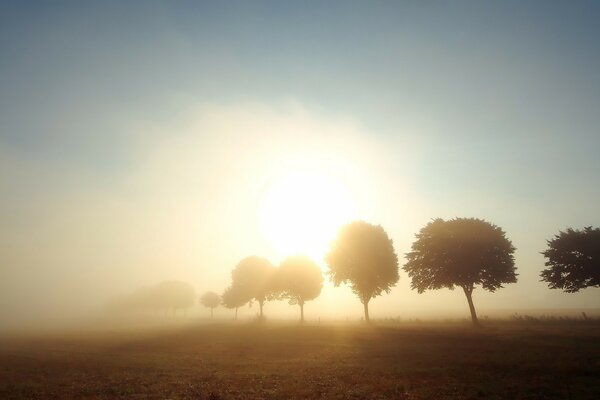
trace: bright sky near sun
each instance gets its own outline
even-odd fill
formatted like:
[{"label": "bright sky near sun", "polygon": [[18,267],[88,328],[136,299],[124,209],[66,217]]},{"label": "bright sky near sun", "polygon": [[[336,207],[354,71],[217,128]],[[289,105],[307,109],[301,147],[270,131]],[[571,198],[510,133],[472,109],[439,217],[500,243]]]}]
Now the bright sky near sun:
[{"label": "bright sky near sun", "polygon": [[[342,169],[342,166],[331,165],[327,158],[319,162],[309,155],[300,155],[290,167],[278,166],[275,174],[269,181],[260,202],[259,217],[261,232],[278,253],[279,257],[299,253],[307,254],[315,260],[322,261],[332,240],[340,226],[357,218],[359,214],[358,193],[353,193],[350,179],[334,168]],[[304,157],[308,160],[303,162]]]},{"label": "bright sky near sun", "polygon": [[[502,227],[517,248],[516,260],[519,282],[492,294],[477,290],[474,298],[482,316],[493,309],[588,308],[600,305],[598,288],[571,295],[549,290],[539,279],[546,240],[565,227],[599,226],[600,127],[600,50],[599,5],[592,2],[326,2],[319,4],[296,2],[56,2],[14,2],[0,6],[0,255],[0,320],[31,320],[60,312],[78,314],[105,303],[109,298],[164,279],[190,281],[198,291],[222,291],[229,283],[230,271],[241,258],[256,253],[278,264],[287,254],[307,253],[326,269],[322,258],[339,225],[357,218],[383,226],[393,240],[402,265],[415,233],[433,217],[482,217]],[[372,302],[373,317],[465,313],[463,294],[445,290],[419,295],[409,289],[409,278],[401,271],[397,288]],[[312,306],[325,316],[361,315],[360,304],[348,289],[328,286]],[[294,314],[287,304],[271,305],[281,315]]]}]

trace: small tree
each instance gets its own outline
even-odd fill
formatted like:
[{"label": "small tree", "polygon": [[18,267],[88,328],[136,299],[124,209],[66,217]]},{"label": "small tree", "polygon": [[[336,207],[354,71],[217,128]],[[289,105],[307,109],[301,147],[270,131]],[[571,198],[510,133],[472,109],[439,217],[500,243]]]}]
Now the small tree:
[{"label": "small tree", "polygon": [[323,276],[320,267],[305,255],[297,255],[289,257],[282,262],[276,273],[275,288],[281,293],[281,297],[289,300],[289,304],[293,305],[297,304],[300,308],[300,317],[302,323],[304,320],[304,305],[306,301],[312,300],[319,296],[322,288],[323,280]]},{"label": "small tree", "polygon": [[240,261],[232,272],[232,286],[238,287],[242,293],[246,293],[248,301],[255,299],[259,304],[260,314],[260,318],[263,318],[263,308],[264,302],[275,297],[272,285],[275,268],[267,259],[255,256],[249,256]]},{"label": "small tree", "polygon": [[590,226],[580,230],[568,229],[564,232],[560,232],[553,239],[548,241],[548,249],[542,253],[547,259],[545,266],[549,267],[541,272],[542,281],[546,281],[551,289],[562,289],[566,292],[575,292],[588,287],[600,287],[600,228],[594,228]]},{"label": "small tree", "polygon": [[239,286],[230,286],[224,291],[221,297],[222,303],[226,308],[235,309],[235,315],[234,319],[237,320],[238,308],[242,306],[247,303],[249,298],[247,293],[244,293],[243,289]]},{"label": "small tree", "polygon": [[221,298],[217,293],[210,291],[208,291],[203,294],[200,299],[200,302],[202,305],[211,309],[211,319],[213,319],[213,314],[214,308],[215,308],[219,306],[221,302]]},{"label": "small tree", "polygon": [[398,261],[392,241],[382,227],[374,225],[361,221],[356,221],[341,227],[337,239],[333,242],[330,250],[325,259],[329,267],[328,273],[335,286],[348,282],[351,286],[352,290],[359,298],[363,305],[365,320],[369,322],[369,314],[368,305],[370,300],[384,292],[388,293],[397,282],[399,278],[398,271]]},{"label": "small tree", "polygon": [[452,220],[435,219],[424,227],[416,236],[417,240],[413,243],[411,252],[406,255],[408,261],[403,268],[412,279],[411,287],[421,293],[426,290],[433,289],[461,287],[466,295],[473,323],[479,324],[472,298],[472,293],[475,286],[480,285],[486,290],[493,292],[506,283],[516,283],[516,276],[513,255],[515,249],[501,228],[483,220],[472,218],[457,218]]}]

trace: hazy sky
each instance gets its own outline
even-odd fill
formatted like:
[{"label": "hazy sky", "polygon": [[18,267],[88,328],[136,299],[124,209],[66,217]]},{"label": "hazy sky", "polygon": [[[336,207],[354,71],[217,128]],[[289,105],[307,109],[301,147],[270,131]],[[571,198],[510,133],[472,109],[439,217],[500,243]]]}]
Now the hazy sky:
[{"label": "hazy sky", "polygon": [[[503,227],[515,246],[519,282],[490,295],[477,290],[474,297],[481,314],[496,308],[599,307],[599,288],[570,295],[548,289],[539,280],[545,244],[560,228],[600,225],[600,113],[600,5],[594,1],[462,2],[206,2],[16,2],[0,4],[0,321],[6,323],[62,313],[82,313],[105,302],[108,298],[163,279],[186,279],[199,291],[224,289],[233,267],[244,255],[260,254],[278,263],[285,254],[273,242],[275,224],[265,229],[264,209],[271,185],[288,170],[309,170],[341,184],[351,200],[341,208],[348,216],[383,225],[393,239],[399,256],[408,252],[415,233],[433,217],[482,217]],[[469,312],[462,292],[445,290],[419,295],[409,290],[409,279],[404,272],[392,294],[373,300],[371,316],[410,316],[441,311]],[[325,315],[361,315],[360,303],[347,289],[326,288],[318,306],[307,305],[307,318],[318,308]],[[314,198],[335,199],[315,186]]]}]

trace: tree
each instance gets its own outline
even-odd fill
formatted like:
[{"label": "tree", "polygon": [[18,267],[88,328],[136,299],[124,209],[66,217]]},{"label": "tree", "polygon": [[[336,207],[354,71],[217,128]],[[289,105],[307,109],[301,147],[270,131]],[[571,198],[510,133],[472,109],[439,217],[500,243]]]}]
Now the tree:
[{"label": "tree", "polygon": [[281,297],[289,300],[289,304],[294,305],[299,305],[301,322],[304,322],[304,305],[306,301],[312,300],[319,296],[322,288],[323,280],[323,276],[320,267],[309,258],[303,255],[297,255],[288,258],[283,261],[277,271],[274,285],[277,291],[281,293]]},{"label": "tree", "polygon": [[275,268],[267,259],[256,256],[249,256],[239,262],[232,272],[232,286],[238,287],[241,292],[247,294],[249,301],[253,299],[259,303],[260,313],[260,318],[263,318],[263,306],[265,301],[275,298],[275,294],[272,287]]},{"label": "tree", "polygon": [[337,239],[333,242],[330,250],[325,259],[329,267],[328,274],[336,287],[343,283],[350,283],[353,292],[358,296],[364,307],[365,320],[369,322],[369,314],[368,305],[370,300],[384,292],[389,293],[390,289],[396,284],[399,278],[398,271],[398,261],[392,241],[382,227],[370,224],[363,221],[355,221],[342,227],[338,233]]},{"label": "tree", "polygon": [[600,287],[600,228],[594,228],[590,226],[580,230],[568,229],[564,232],[560,231],[553,239],[548,241],[548,249],[542,253],[547,259],[545,266],[549,267],[541,272],[542,281],[546,281],[551,289],[562,289],[566,292],[575,292],[588,287]]},{"label": "tree", "polygon": [[477,325],[478,321],[472,298],[472,293],[475,286],[480,285],[486,290],[493,292],[502,287],[502,283],[516,283],[516,277],[513,254],[515,249],[501,228],[481,219],[469,218],[456,218],[451,220],[436,219],[426,225],[417,235],[411,251],[406,256],[407,260],[404,269],[412,279],[411,288],[417,289],[419,293],[432,289],[461,287],[466,295],[473,323]]},{"label": "tree", "polygon": [[180,281],[163,281],[155,285],[148,287],[139,288],[131,294],[122,298],[114,300],[111,304],[112,310],[127,311],[155,311],[164,310],[166,314],[170,309],[174,314],[177,309],[186,309],[190,307],[194,304],[195,294],[194,288],[188,283]]},{"label": "tree", "polygon": [[211,310],[211,319],[213,319],[213,310],[221,304],[221,298],[217,293],[210,291],[208,291],[203,294],[200,299],[200,303],[206,307],[210,308]]},{"label": "tree", "polygon": [[244,293],[243,289],[239,286],[230,286],[224,291],[221,297],[222,303],[226,308],[235,309],[235,318],[237,321],[238,308],[244,305],[249,301],[249,297],[247,293]]},{"label": "tree", "polygon": [[149,294],[151,302],[155,302],[155,307],[168,309],[172,309],[174,313],[176,310],[181,308],[186,309],[190,307],[194,304],[195,292],[193,287],[188,283],[180,281],[163,281],[151,288]]}]

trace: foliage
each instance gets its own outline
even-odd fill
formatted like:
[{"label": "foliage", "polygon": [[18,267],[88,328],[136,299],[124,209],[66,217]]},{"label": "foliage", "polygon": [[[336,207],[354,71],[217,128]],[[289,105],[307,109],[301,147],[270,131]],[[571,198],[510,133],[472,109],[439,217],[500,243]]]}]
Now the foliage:
[{"label": "foliage", "polygon": [[480,285],[486,290],[493,292],[506,283],[516,283],[516,277],[513,254],[515,249],[501,228],[481,219],[469,218],[456,218],[451,220],[436,219],[426,225],[417,235],[411,251],[406,256],[408,261],[403,269],[408,273],[411,280],[411,287],[421,293],[428,289],[453,288],[457,286],[463,288],[470,306],[473,322],[478,322],[471,296],[474,286]]},{"label": "foliage", "polygon": [[542,281],[546,281],[552,289],[558,288],[568,292],[575,292],[588,287],[600,287],[600,228],[586,227],[582,230],[575,230],[571,228],[561,232],[548,242],[548,248],[542,253],[547,259],[545,264],[548,268],[541,272]]},{"label": "foliage", "polygon": [[408,273],[412,280],[411,287],[421,293],[429,289],[468,287],[479,285],[492,292],[502,287],[503,283],[516,283],[516,276],[513,255],[515,249],[507,238],[501,228],[480,219],[470,218],[457,218],[452,220],[435,219],[424,227],[416,236],[417,240],[412,244],[412,251],[406,255],[408,261],[403,269]]},{"label": "foliage", "polygon": [[255,300],[259,303],[261,317],[262,315],[262,308],[264,301],[275,298],[276,294],[273,288],[273,280],[275,268],[267,259],[256,256],[249,256],[239,262],[232,272],[232,287],[235,287],[240,293],[244,293],[247,299],[244,303],[248,301]]},{"label": "foliage", "polygon": [[336,287],[343,283],[349,283],[353,291],[365,306],[365,317],[368,321],[368,312],[367,305],[370,299],[384,292],[388,293],[397,282],[399,278],[398,271],[398,260],[391,240],[381,226],[367,223],[363,221],[355,221],[342,227],[338,233],[337,239],[333,242],[330,250],[325,259],[329,267],[328,274]]},{"label": "foliage", "polygon": [[298,255],[286,258],[277,270],[274,288],[281,293],[281,297],[289,300],[289,304],[297,304],[301,306],[307,301],[314,299],[319,296],[322,288],[323,278],[320,267],[308,257],[303,255]]},{"label": "foliage", "polygon": [[217,307],[221,304],[221,298],[217,293],[210,291],[206,291],[200,298],[200,303],[204,306],[213,309]]},{"label": "foliage", "polygon": [[221,297],[222,303],[226,308],[238,308],[242,306],[248,302],[249,294],[243,291],[243,287],[239,286],[231,286],[225,289]]}]

